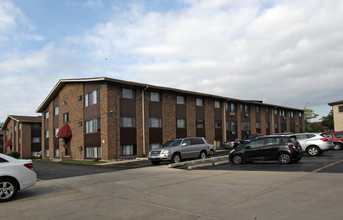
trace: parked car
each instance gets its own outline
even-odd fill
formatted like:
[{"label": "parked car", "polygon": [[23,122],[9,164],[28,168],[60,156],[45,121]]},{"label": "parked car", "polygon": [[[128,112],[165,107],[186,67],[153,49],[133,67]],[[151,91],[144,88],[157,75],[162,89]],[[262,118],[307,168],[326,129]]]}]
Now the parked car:
[{"label": "parked car", "polygon": [[343,148],[343,131],[339,132],[325,132],[321,134],[323,136],[329,138],[331,138],[334,145],[334,149],[337,150],[342,150]]},{"label": "parked car", "polygon": [[296,137],[302,148],[308,155],[313,156],[317,156],[322,154],[323,152],[334,149],[334,145],[331,139],[326,137],[324,137],[317,133],[298,133],[293,135],[297,136]]},{"label": "parked car", "polygon": [[37,178],[36,174],[33,170],[33,165],[31,160],[16,159],[7,155],[0,153],[0,202],[4,202],[9,201],[15,198],[19,190],[23,190],[36,184]]},{"label": "parked car", "polygon": [[188,137],[186,138],[173,139],[167,142],[159,148],[151,150],[148,155],[148,159],[152,162],[153,165],[158,165],[162,161],[171,161],[171,163],[179,163],[182,159],[195,158],[205,159],[210,153],[210,149],[213,148],[210,144],[208,144],[204,138],[200,137]]},{"label": "parked car", "polygon": [[286,135],[278,136],[274,135],[272,136],[267,136],[252,140],[248,143],[241,145],[234,149],[230,151],[229,156],[229,160],[234,164],[240,164],[244,162],[262,161],[266,161],[275,160],[282,164],[288,164],[293,162],[297,162],[301,160],[303,152],[299,143],[294,135]]},{"label": "parked car", "polygon": [[213,156],[215,154],[216,150],[216,146],[212,144],[209,144],[209,148],[210,146],[209,151],[208,157],[209,156]]},{"label": "parked car", "polygon": [[40,152],[32,152],[32,158],[34,158],[38,159],[42,158],[42,151],[38,151]]},{"label": "parked car", "polygon": [[243,144],[245,144],[251,141],[252,140],[256,139],[263,136],[262,134],[249,134],[251,135],[247,135],[242,138],[244,139],[240,139],[236,138],[236,139],[232,141],[233,140],[225,142],[224,147],[224,148],[228,149],[226,148],[235,148],[240,145]]}]

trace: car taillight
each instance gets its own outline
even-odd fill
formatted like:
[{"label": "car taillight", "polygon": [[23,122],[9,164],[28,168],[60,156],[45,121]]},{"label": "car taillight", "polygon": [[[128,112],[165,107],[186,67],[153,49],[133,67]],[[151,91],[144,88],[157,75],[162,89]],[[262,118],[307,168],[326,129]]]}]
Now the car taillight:
[{"label": "car taillight", "polygon": [[326,138],[322,138],[320,139],[324,142],[328,142],[330,140]]},{"label": "car taillight", "polygon": [[294,143],[290,142],[288,145],[288,146],[293,147],[294,147]]},{"label": "car taillight", "polygon": [[23,165],[29,169],[33,170],[33,164],[32,163],[28,163]]}]

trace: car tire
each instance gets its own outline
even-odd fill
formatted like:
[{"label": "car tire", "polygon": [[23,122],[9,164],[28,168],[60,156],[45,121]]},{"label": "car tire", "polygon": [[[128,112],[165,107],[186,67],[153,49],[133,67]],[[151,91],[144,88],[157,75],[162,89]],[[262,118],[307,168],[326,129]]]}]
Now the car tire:
[{"label": "car tire", "polygon": [[306,151],[308,155],[313,156],[317,156],[323,153],[321,151],[317,146],[311,146],[309,147],[308,147]]},{"label": "car tire", "polygon": [[180,154],[176,153],[172,156],[171,161],[171,163],[179,163],[181,161],[181,157]]},{"label": "car tire", "polygon": [[206,159],[207,156],[206,151],[201,151],[199,157],[199,159]]},{"label": "car tire", "polygon": [[160,161],[152,161],[150,162],[154,165],[159,165],[160,163]]},{"label": "car tire", "polygon": [[291,163],[292,159],[291,161],[291,156],[289,154],[285,153],[281,153],[278,158],[279,163],[282,164],[287,164]]},{"label": "car tire", "polygon": [[242,156],[238,155],[234,155],[236,156],[233,156],[232,161],[233,164],[238,165],[242,163],[243,161],[243,160]]},{"label": "car tire", "polygon": [[0,178],[0,202],[6,202],[11,200],[16,197],[18,189],[19,188],[17,184],[13,179],[7,178]]}]

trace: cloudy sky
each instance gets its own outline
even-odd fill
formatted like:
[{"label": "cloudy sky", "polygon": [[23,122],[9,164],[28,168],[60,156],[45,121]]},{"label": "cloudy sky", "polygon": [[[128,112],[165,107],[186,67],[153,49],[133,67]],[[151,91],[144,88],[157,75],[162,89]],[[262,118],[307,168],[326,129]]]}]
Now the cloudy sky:
[{"label": "cloudy sky", "polygon": [[59,79],[97,77],[103,76],[131,81],[225,96],[239,99],[262,100],[267,103],[297,108],[309,107],[325,117],[331,110],[327,103],[343,99],[342,79],[343,75],[343,0],[156,0],[4,0],[0,1],[0,122],[5,120],[9,114],[28,115],[36,115],[35,111],[55,85]]}]

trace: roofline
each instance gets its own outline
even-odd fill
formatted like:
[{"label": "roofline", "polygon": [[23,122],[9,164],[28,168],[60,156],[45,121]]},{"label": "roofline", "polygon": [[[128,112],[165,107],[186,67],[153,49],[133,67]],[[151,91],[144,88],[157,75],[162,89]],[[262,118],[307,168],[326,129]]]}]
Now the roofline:
[{"label": "roofline", "polygon": [[116,79],[105,77],[98,77],[94,78],[90,78],[70,79],[62,79],[58,81],[58,82],[50,92],[48,95],[37,109],[36,112],[41,114],[49,101],[50,102],[57,94],[62,87],[67,83],[75,83],[92,82],[107,81],[122,84],[130,85],[138,87],[154,89],[171,91],[181,93],[189,94],[197,96],[205,96],[228,101],[232,101],[240,103],[244,103],[258,105],[270,106],[276,108],[283,108],[291,110],[304,111],[301,109],[299,109],[281,106],[263,103],[262,101],[256,100],[243,100],[227,97],[209,94],[189,91],[187,90],[177,89],[168,87],[156,86],[155,85],[139,83],[135,82]]},{"label": "roofline", "polygon": [[15,117],[33,117],[31,118],[35,117],[38,118],[43,116],[25,116],[19,115],[21,116],[17,115],[8,115],[8,116],[0,129],[0,130],[4,130],[5,126],[6,128],[8,124],[11,119],[17,122],[26,123],[41,123],[41,121],[39,122],[32,120],[33,121],[29,120],[21,120]]},{"label": "roofline", "polygon": [[329,103],[328,104],[328,105],[333,106],[334,105],[343,104],[343,100],[339,101],[337,101]]}]

